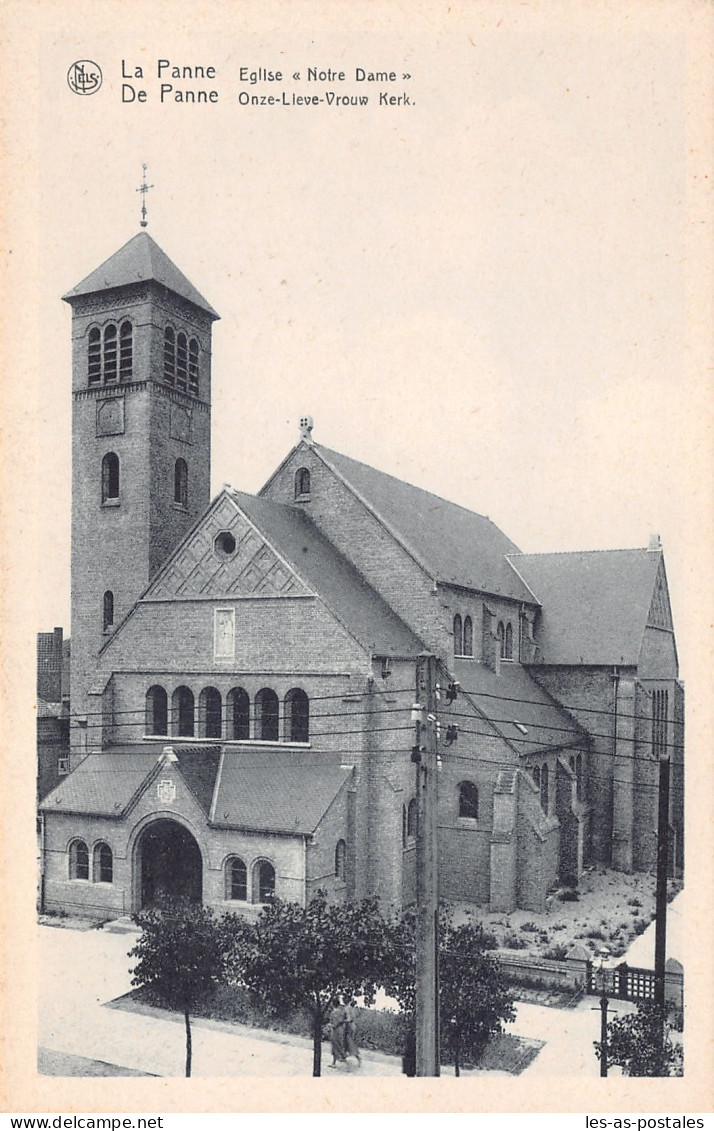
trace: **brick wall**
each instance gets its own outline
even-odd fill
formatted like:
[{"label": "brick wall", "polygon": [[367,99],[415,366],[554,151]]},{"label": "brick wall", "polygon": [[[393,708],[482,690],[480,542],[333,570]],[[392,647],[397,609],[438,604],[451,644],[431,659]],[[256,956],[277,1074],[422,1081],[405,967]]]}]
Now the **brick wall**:
[{"label": "brick wall", "polygon": [[372,514],[325,465],[310,447],[302,445],[292,454],[267,487],[266,496],[282,503],[294,503],[295,471],[304,466],[311,471],[311,491],[309,500],[299,503],[328,538],[354,565],[435,654],[450,655],[452,651],[452,632],[431,579]]}]

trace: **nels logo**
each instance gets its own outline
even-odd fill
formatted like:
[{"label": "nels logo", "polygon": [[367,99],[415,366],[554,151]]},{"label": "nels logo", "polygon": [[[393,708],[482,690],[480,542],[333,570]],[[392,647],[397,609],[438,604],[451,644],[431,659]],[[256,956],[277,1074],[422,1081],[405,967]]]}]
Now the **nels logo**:
[{"label": "nels logo", "polygon": [[102,72],[99,65],[90,60],[77,60],[70,66],[67,76],[67,81],[70,88],[76,95],[90,95],[96,93],[102,85]]}]

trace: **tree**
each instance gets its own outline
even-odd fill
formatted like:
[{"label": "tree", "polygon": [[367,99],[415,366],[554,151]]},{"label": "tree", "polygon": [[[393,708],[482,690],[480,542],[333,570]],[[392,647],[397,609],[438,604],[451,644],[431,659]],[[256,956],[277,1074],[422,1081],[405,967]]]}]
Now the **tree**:
[{"label": "tree", "polygon": [[[679,1076],[683,1074],[683,1053],[681,1044],[672,1041],[672,1029],[663,1015],[660,1007],[650,1002],[639,1002],[635,1012],[616,1017],[607,1026],[607,1038],[605,1043],[608,1065],[619,1065],[626,1076],[649,1077]],[[603,1042],[594,1042],[597,1058],[602,1059]]]},{"label": "tree", "polygon": [[191,1076],[192,1044],[190,1012],[197,1001],[213,990],[225,969],[226,941],[222,922],[218,922],[210,909],[189,901],[175,899],[159,909],[146,909],[134,917],[143,932],[128,956],[139,959],[132,971],[132,984],[151,989],[168,1007],[181,1010],[184,1014],[186,1037],[186,1077]]},{"label": "tree", "polygon": [[[503,976],[499,962],[494,955],[487,953],[492,943],[480,927],[469,923],[454,927],[447,914],[442,911],[439,921],[439,990],[441,1046],[453,1056],[455,1075],[459,1076],[464,1057],[479,1060],[489,1039],[502,1031],[502,1023],[515,1018],[514,998]],[[406,1025],[413,1026],[415,1006],[414,917],[408,913],[395,931],[394,952],[398,960],[395,969],[396,974],[388,988],[404,1008]]]},{"label": "tree", "polygon": [[296,1008],[303,1008],[311,1018],[313,1042],[313,1076],[320,1076],[323,1030],[334,995],[361,996],[370,1004],[392,958],[390,929],[373,897],[352,903],[328,905],[325,893],[320,891],[305,908],[295,903],[275,900],[263,910],[252,928],[247,928],[237,915],[226,918],[234,922],[238,940],[233,953],[234,976],[275,1015],[280,1016]]}]

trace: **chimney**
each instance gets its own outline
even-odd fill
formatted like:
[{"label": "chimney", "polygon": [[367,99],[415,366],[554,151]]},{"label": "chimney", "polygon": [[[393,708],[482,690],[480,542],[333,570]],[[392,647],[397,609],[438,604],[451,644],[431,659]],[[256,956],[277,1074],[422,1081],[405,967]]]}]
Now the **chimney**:
[{"label": "chimney", "polygon": [[660,536],[658,533],[650,534],[649,540],[648,551],[651,552],[656,552],[661,551],[661,543]]},{"label": "chimney", "polygon": [[314,426],[314,419],[309,415],[305,415],[300,418],[299,426],[300,430],[300,438],[308,444],[312,444],[312,430]]}]

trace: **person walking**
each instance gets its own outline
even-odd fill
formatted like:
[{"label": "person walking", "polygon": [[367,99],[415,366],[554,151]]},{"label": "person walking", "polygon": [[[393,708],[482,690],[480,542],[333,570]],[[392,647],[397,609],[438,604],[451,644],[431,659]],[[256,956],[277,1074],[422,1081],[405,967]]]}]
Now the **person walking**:
[{"label": "person walking", "polygon": [[356,1035],[356,1018],[357,1014],[354,999],[345,1004],[345,1015],[346,1019],[345,1036],[345,1049],[347,1056],[354,1056],[361,1067],[361,1056],[357,1042]]},{"label": "person walking", "polygon": [[339,997],[335,996],[332,1000],[332,1008],[329,1019],[331,1047],[333,1060],[330,1067],[335,1069],[338,1061],[346,1063],[345,1045],[346,1029],[346,1013]]}]

